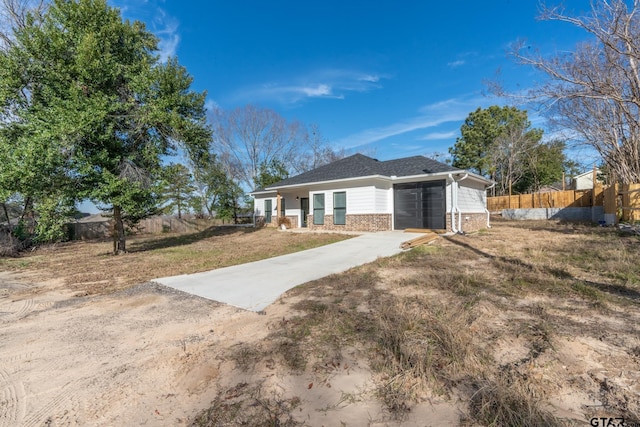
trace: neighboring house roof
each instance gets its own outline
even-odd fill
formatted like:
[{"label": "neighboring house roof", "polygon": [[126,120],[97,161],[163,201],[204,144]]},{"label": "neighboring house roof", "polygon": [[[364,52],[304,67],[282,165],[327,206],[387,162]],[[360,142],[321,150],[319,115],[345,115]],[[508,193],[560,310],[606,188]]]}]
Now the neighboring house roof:
[{"label": "neighboring house roof", "polygon": [[344,158],[293,177],[288,178],[270,185],[264,189],[255,190],[255,192],[276,188],[295,185],[316,183],[336,180],[372,176],[401,177],[452,172],[465,172],[462,170],[423,156],[416,156],[386,161],[380,161],[361,154],[354,155]]},{"label": "neighboring house roof", "polygon": [[78,219],[74,222],[81,223],[106,222],[110,221],[113,218],[109,215],[112,213],[104,213],[108,216],[104,216],[103,213],[98,213],[96,214],[88,215]]}]

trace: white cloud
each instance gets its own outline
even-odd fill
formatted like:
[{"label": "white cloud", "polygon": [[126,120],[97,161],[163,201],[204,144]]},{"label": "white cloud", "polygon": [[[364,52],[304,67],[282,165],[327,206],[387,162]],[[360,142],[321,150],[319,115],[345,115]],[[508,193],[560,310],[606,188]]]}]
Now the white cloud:
[{"label": "white cloud", "polygon": [[303,75],[292,77],[286,82],[273,82],[243,89],[237,92],[234,97],[238,101],[248,101],[253,102],[259,100],[275,101],[285,104],[294,104],[312,98],[344,99],[349,92],[366,92],[381,88],[380,80],[383,76],[351,70],[327,68],[319,70]]},{"label": "white cloud", "polygon": [[281,85],[273,84],[266,84],[260,87],[246,89],[236,97],[243,100],[248,100],[251,102],[263,100],[269,100],[279,102],[285,104],[294,104],[309,98],[319,98],[342,99],[343,95],[333,93],[333,89],[330,85],[326,84],[296,85]]},{"label": "white cloud", "polygon": [[315,97],[330,96],[332,95],[330,86],[324,84],[320,84],[315,87],[311,87],[293,88],[295,92],[296,89],[304,93],[310,97]]},{"label": "white cloud", "polygon": [[210,112],[216,110],[220,108],[219,104],[215,101],[211,99],[207,99],[205,102],[205,107],[208,112]]},{"label": "white cloud", "polygon": [[447,63],[448,66],[452,68],[456,68],[461,66],[465,64],[465,61],[463,60],[458,60],[451,62]]},{"label": "white cloud", "polygon": [[499,103],[499,99],[476,96],[472,96],[467,98],[454,98],[436,102],[422,107],[418,110],[420,115],[402,120],[385,126],[367,129],[336,141],[335,145],[351,149],[363,146],[395,136],[411,132],[417,130],[434,128],[443,124],[453,122],[461,122],[467,117],[469,113],[480,107],[484,107]]},{"label": "white cloud", "polygon": [[163,63],[171,56],[175,56],[181,39],[178,32],[179,24],[178,20],[174,17],[168,14],[158,5],[165,2],[162,0],[111,0],[112,4],[119,9],[123,17],[130,20],[138,20],[146,23],[148,30],[157,36],[159,40],[158,46],[159,50],[158,55]]},{"label": "white cloud", "polygon": [[159,39],[159,51],[160,59],[163,63],[170,57],[175,56],[180,40],[180,36],[178,32],[179,23],[176,19],[170,16],[162,9],[158,8],[153,21],[153,31]]},{"label": "white cloud", "polygon": [[361,81],[370,82],[374,83],[379,81],[380,79],[380,77],[379,76],[371,75],[363,75],[357,80]]},{"label": "white cloud", "polygon": [[420,140],[424,140],[428,141],[435,140],[439,140],[450,139],[455,137],[460,133],[457,131],[450,131],[448,132],[435,132],[429,133],[418,139]]}]

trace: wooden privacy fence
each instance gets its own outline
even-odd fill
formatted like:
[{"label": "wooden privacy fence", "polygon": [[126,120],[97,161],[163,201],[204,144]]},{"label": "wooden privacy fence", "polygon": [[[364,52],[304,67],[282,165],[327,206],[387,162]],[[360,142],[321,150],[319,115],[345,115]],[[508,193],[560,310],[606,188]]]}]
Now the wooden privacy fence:
[{"label": "wooden privacy fence", "polygon": [[492,197],[487,197],[487,209],[492,212],[500,211],[504,209],[562,208],[571,207],[584,207],[603,206],[606,214],[611,214],[624,221],[640,221],[640,182],[635,184],[603,186],[599,185],[593,189],[585,190],[573,190]]},{"label": "wooden privacy fence", "polygon": [[[168,216],[160,216],[143,219],[139,222],[134,232],[145,234],[176,233],[181,233],[202,231],[209,227],[214,226],[233,224],[233,220],[213,219],[179,218]],[[105,238],[111,236],[112,228],[112,220],[89,222],[78,222],[68,224],[72,240],[87,240]],[[252,218],[239,218],[239,223],[251,223]]]},{"label": "wooden privacy fence", "polygon": [[604,206],[605,210],[605,214],[614,214],[623,221],[633,222],[640,221],[640,183],[635,184],[621,185],[613,185],[605,189],[605,201]]},{"label": "wooden privacy fence", "polygon": [[[492,212],[504,209],[520,209],[543,208],[582,207],[589,207],[593,206],[593,190],[570,190],[564,191],[536,193],[507,196],[487,197],[487,209]],[[603,190],[601,186],[596,191],[596,205],[602,206]]]}]

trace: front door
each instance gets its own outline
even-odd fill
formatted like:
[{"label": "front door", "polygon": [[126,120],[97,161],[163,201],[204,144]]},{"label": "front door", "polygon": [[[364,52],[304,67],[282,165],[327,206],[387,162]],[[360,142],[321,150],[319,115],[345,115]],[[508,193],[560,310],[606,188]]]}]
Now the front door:
[{"label": "front door", "polygon": [[309,198],[301,198],[300,200],[302,216],[302,227],[307,227],[307,220],[309,212]]}]

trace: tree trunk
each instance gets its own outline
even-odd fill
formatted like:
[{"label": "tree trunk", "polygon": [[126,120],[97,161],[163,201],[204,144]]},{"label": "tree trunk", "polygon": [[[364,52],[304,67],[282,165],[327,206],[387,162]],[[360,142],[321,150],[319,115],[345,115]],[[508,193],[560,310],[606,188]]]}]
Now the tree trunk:
[{"label": "tree trunk", "polygon": [[204,197],[201,199],[203,200],[203,204],[205,207],[208,213],[209,218],[211,218],[213,217],[213,213],[211,207],[208,202],[206,198]]},{"label": "tree trunk", "polygon": [[179,199],[178,200],[178,205],[177,203],[178,211],[178,219],[181,219],[181,203]]},{"label": "tree trunk", "polygon": [[27,213],[31,203],[31,198],[32,197],[28,196],[27,197],[25,200],[23,211],[20,218],[20,221],[23,221],[25,217],[26,213]]},{"label": "tree trunk", "polygon": [[4,213],[6,217],[9,229],[11,229],[11,223],[7,208],[5,203],[3,201],[2,205],[4,212]]},{"label": "tree trunk", "polygon": [[113,231],[114,251],[114,255],[126,253],[126,240],[122,215],[121,207],[117,206],[113,206],[114,233]]}]

